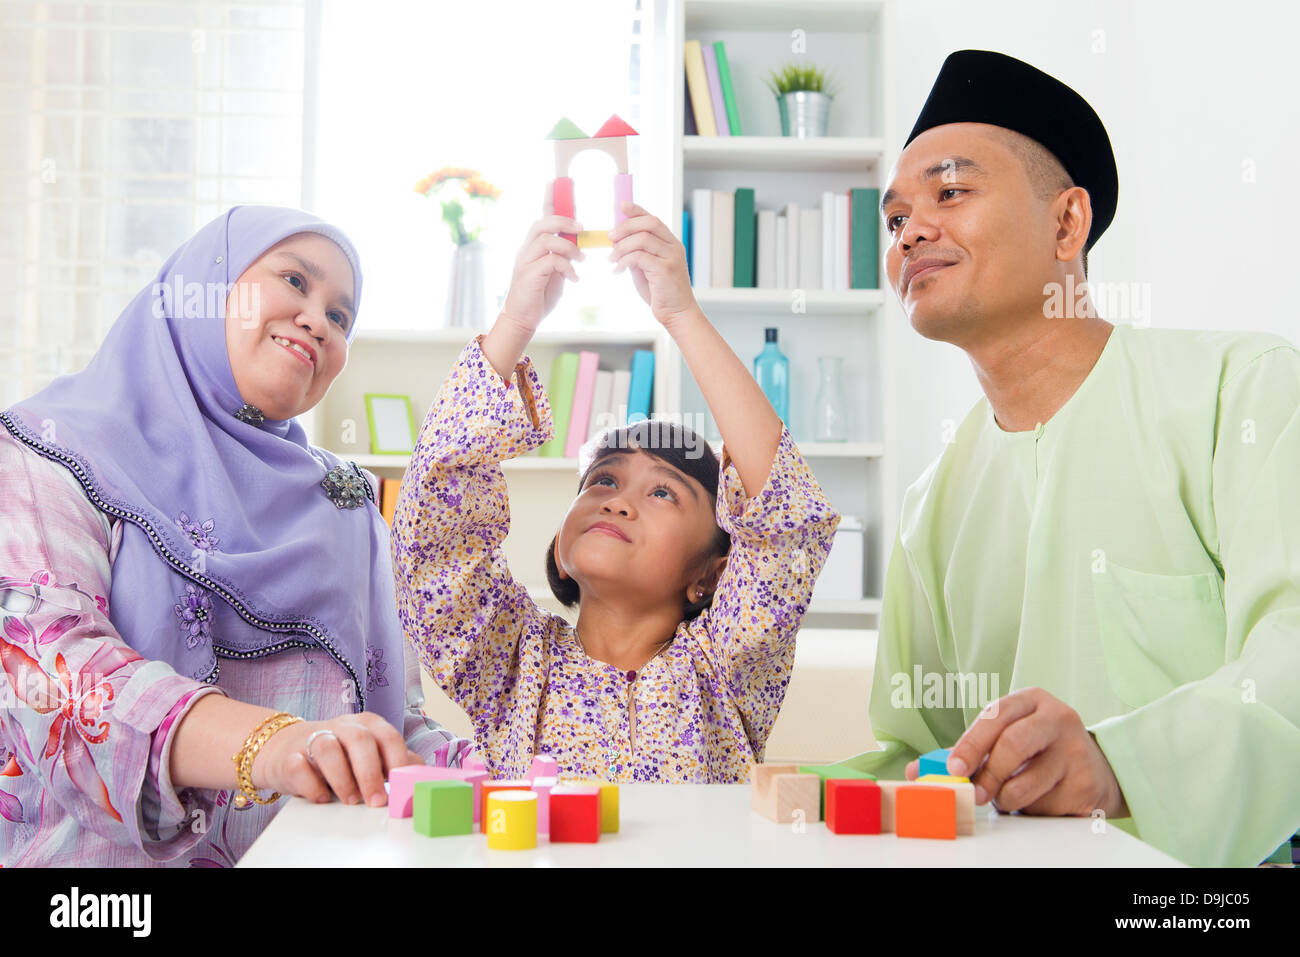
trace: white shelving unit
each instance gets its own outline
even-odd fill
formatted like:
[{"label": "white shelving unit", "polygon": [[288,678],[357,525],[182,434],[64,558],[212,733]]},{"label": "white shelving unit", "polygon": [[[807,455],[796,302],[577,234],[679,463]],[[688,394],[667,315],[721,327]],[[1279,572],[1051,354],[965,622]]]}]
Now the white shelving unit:
[{"label": "white shelving unit", "polygon": [[[669,222],[679,230],[682,211],[693,189],[754,188],[756,209],[783,210],[787,203],[819,208],[822,191],[882,186],[895,150],[887,141],[886,50],[892,0],[660,0],[655,26],[663,31],[659,128],[654,131],[668,192]],[[762,349],[764,327],[778,327],[781,349],[791,361],[791,432],[835,507],[844,514],[862,516],[866,527],[864,599],[853,602],[812,602],[808,625],[828,627],[875,625],[897,514],[892,441],[896,411],[893,406],[891,298],[881,289],[844,291],[696,288],[696,299],[738,355],[747,362]],[[684,136],[684,43],[689,40],[726,43],[742,136]],[[763,78],[788,62],[812,63],[828,73],[834,95],[827,137],[801,139],[780,136],[778,107]],[[847,398],[852,409],[851,442],[811,443],[811,399],[817,390],[817,355],[844,355]],[[669,342],[663,399],[668,407],[687,413],[705,412],[702,396],[674,345]],[[797,40],[803,52],[791,52]]]}]

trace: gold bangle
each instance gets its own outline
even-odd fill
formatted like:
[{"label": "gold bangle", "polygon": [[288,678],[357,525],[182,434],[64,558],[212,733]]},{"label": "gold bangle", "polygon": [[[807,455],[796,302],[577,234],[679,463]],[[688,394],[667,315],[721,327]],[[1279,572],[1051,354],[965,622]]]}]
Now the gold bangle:
[{"label": "gold bangle", "polygon": [[303,718],[284,712],[279,712],[267,718],[252,731],[246,740],[243,747],[232,759],[236,766],[236,780],[240,792],[233,797],[233,804],[238,808],[243,808],[251,802],[264,805],[272,803],[282,796],[276,791],[269,798],[263,799],[257,793],[252,781],[251,771],[255,758],[262,747],[275,733],[289,725],[302,721]]}]

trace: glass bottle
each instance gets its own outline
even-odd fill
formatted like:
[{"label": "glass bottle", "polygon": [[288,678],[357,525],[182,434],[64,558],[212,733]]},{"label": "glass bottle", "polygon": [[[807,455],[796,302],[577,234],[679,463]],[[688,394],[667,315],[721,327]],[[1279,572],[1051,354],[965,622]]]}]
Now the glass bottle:
[{"label": "glass bottle", "polygon": [[818,357],[819,373],[819,387],[815,402],[814,434],[817,442],[838,442],[848,440],[846,416],[848,410],[843,387],[843,356],[824,356]]},{"label": "glass bottle", "polygon": [[754,359],[753,372],[755,378],[774,409],[785,424],[789,427],[789,359],[780,352],[777,343],[777,328],[765,328],[765,345],[761,353]]}]

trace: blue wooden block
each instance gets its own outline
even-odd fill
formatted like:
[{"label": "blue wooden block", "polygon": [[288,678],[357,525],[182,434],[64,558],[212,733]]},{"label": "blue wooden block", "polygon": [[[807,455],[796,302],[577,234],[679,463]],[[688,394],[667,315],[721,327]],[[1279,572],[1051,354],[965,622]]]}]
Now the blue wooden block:
[{"label": "blue wooden block", "polygon": [[948,775],[947,762],[951,749],[937,749],[920,756],[918,776],[929,774]]}]

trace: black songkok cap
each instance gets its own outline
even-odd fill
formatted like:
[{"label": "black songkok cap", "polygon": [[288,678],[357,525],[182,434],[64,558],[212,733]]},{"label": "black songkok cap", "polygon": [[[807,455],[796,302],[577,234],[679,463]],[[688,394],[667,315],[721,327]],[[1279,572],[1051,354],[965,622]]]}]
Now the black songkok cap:
[{"label": "black songkok cap", "polygon": [[1085,99],[1064,83],[1017,59],[992,51],[964,50],[948,55],[904,147],[928,129],[952,123],[973,122],[1000,126],[1032,138],[1054,154],[1077,185],[1088,190],[1094,218],[1084,250],[1088,251],[1114,219],[1118,195],[1118,175],[1111,144],[1101,119]]}]

